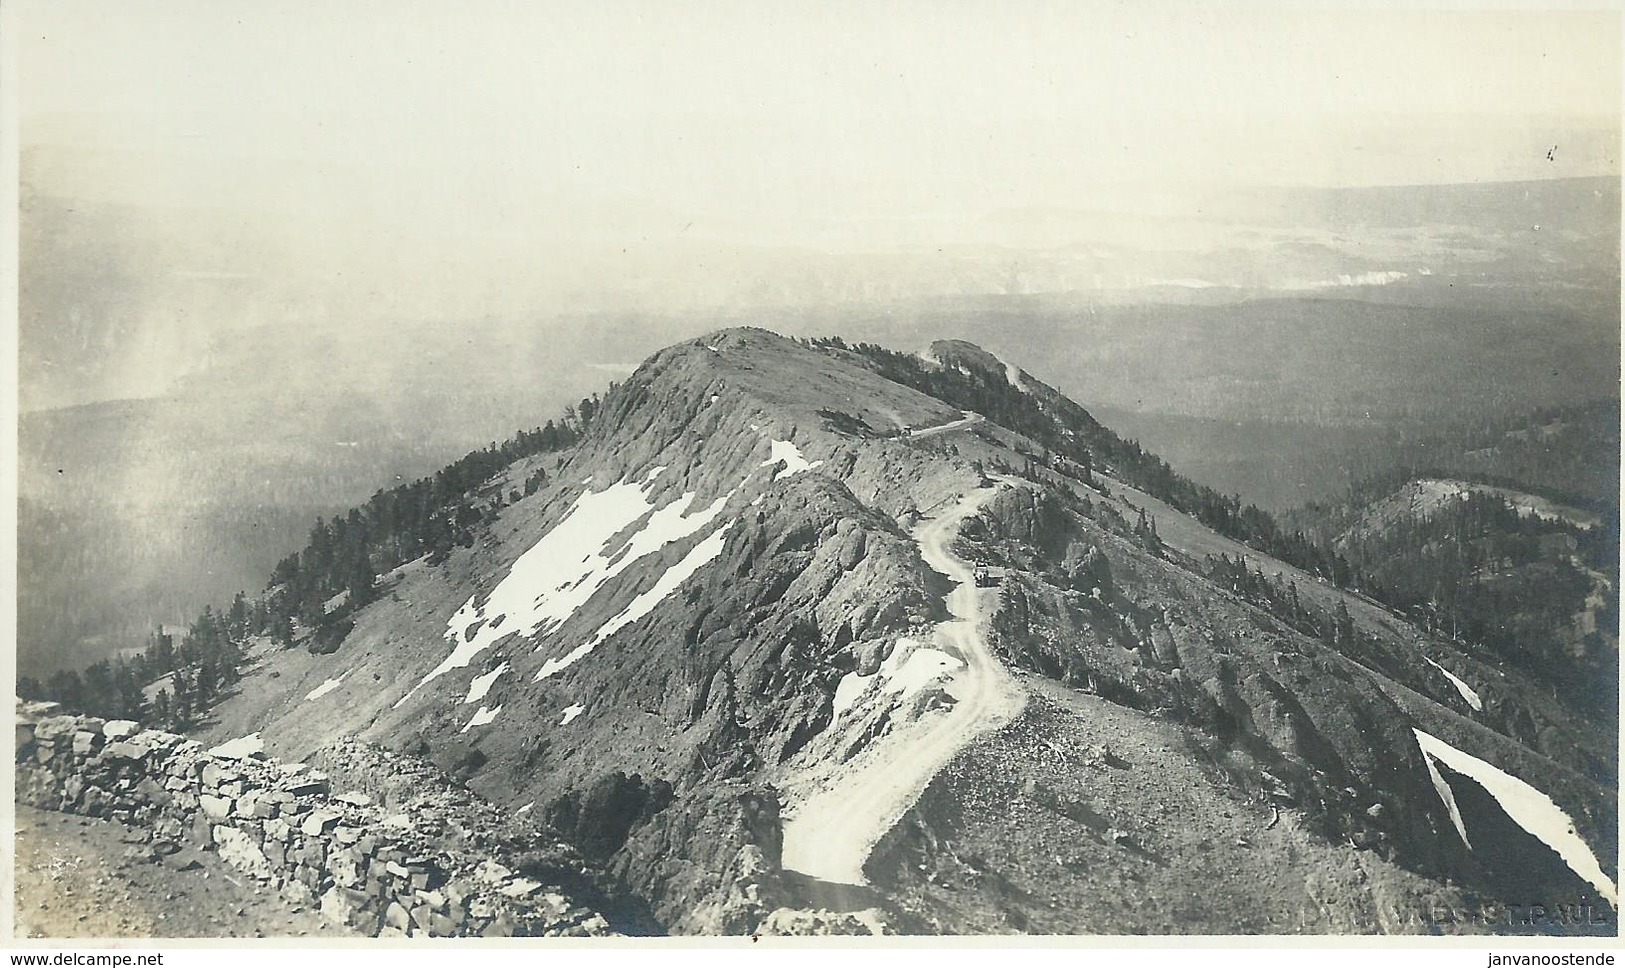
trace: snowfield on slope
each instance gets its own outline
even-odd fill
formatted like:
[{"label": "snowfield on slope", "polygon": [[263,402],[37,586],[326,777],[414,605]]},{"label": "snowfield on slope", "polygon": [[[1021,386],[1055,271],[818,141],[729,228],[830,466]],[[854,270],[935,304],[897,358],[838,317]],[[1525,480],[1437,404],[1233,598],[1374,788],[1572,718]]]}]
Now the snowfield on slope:
[{"label": "snowfield on slope", "polygon": [[652,587],[641,593],[622,610],[603,624],[587,642],[577,647],[563,657],[548,660],[535,676],[535,681],[541,681],[568,667],[589,653],[616,632],[646,616],[690,577],[723,552],[727,533],[733,522],[729,522],[718,528],[696,545],[678,562],[667,569]]},{"label": "snowfield on slope", "polygon": [[313,700],[318,699],[331,692],[339,686],[347,673],[341,673],[339,676],[328,679],[305,695],[305,700]]},{"label": "snowfield on slope", "polygon": [[475,727],[487,725],[494,721],[502,709],[500,705],[493,711],[482,704],[473,716],[460,732],[465,733]]},{"label": "snowfield on slope", "polygon": [[1441,796],[1464,844],[1472,846],[1453,795],[1434,765],[1435,760],[1475,781],[1492,796],[1514,822],[1552,849],[1574,873],[1597,889],[1616,908],[1619,902],[1617,888],[1603,871],[1595,855],[1578,834],[1573,819],[1548,796],[1536,788],[1487,762],[1457,749],[1441,739],[1413,727],[1413,731]]},{"label": "snowfield on slope", "polygon": [[[498,640],[515,631],[524,639],[560,625],[607,583],[646,556],[709,526],[727,502],[727,495],[690,514],[696,494],[691,492],[658,509],[646,495],[660,468],[648,473],[642,485],[620,481],[600,491],[581,494],[561,521],[515,561],[509,571],[481,603],[479,595],[471,596],[450,620],[444,637],[455,644],[452,652],[396,704],[397,709],[415,691],[447,672],[466,666]],[[644,525],[624,542],[611,549],[610,540],[647,515]]]},{"label": "snowfield on slope", "polygon": [[915,802],[934,776],[971,740],[1012,720],[1024,705],[1023,693],[990,651],[981,629],[994,593],[975,587],[971,565],[953,556],[949,549],[963,522],[997,492],[991,489],[973,492],[941,516],[922,524],[914,533],[926,564],[957,583],[946,602],[953,619],[936,626],[932,639],[943,648],[918,648],[901,641],[890,659],[893,669],[844,683],[840,701],[850,707],[878,678],[887,680],[884,692],[897,695],[896,701],[951,673],[943,686],[956,702],[948,711],[933,712],[909,724],[900,722],[819,788],[793,805],[783,827],[782,866],[825,882],[859,885],[866,883],[862,869],[875,844]]},{"label": "snowfield on slope", "polygon": [[[479,654],[511,634],[527,639],[556,629],[592,599],[601,588],[639,562],[710,527],[743,482],[705,507],[693,511],[695,491],[658,508],[647,494],[667,466],[649,468],[638,484],[624,478],[599,492],[583,491],[558,523],[520,557],[484,599],[476,593],[449,619],[444,637],[454,645],[451,652],[393,705],[397,709],[422,687],[450,671],[469,666]],[[573,665],[622,628],[646,616],[681,585],[722,552],[731,521],[714,530],[586,640],[563,655],[547,659],[532,681],[542,681]],[[773,483],[819,467],[823,461],[807,461],[794,442],[772,439],[769,456],[759,467],[776,467]],[[482,699],[491,684],[475,680],[464,703]],[[628,537],[612,546],[613,539],[641,520],[644,524]]]},{"label": "snowfield on slope", "polygon": [[463,704],[471,704],[483,700],[496,680],[509,670],[509,664],[505,661],[488,673],[473,678],[466,696],[462,701]]},{"label": "snowfield on slope", "polygon": [[1451,682],[1462,697],[1475,711],[1482,711],[1482,698],[1463,680],[1452,673],[1442,665],[1428,657],[1424,656],[1424,661],[1438,670]]},{"label": "snowfield on slope", "polygon": [[774,474],[773,481],[778,481],[801,472],[814,469],[822,465],[822,461],[808,462],[794,443],[775,439],[771,441],[771,455],[759,466],[766,467],[778,464],[784,465]]}]

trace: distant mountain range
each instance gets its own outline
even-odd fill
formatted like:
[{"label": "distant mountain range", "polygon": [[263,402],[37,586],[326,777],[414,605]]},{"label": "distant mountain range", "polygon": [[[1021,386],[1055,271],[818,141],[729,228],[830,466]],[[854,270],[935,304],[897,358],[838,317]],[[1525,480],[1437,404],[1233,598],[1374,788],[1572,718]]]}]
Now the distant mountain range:
[{"label": "distant mountain range", "polygon": [[[1618,397],[1617,180],[1576,180],[1483,186],[1269,192],[1169,207],[1179,218],[1072,212],[1008,213],[965,227],[956,245],[901,245],[879,251],[779,250],[685,240],[608,256],[584,250],[574,297],[486,285],[475,303],[494,311],[457,322],[411,314],[409,290],[376,294],[340,273],[306,280],[287,261],[291,240],[254,239],[252,219],[191,212],[185,219],[72,203],[38,192],[25,197],[22,352],[24,403],[137,392],[148,396],[28,412],[22,422],[20,659],[29,672],[80,663],[138,642],[156,621],[182,622],[202,604],[254,586],[274,559],[297,547],[314,519],[357,503],[377,488],[432,471],[479,441],[499,439],[595,391],[660,345],[734,321],[909,347],[950,333],[1027,361],[1047,379],[1207,484],[1277,508],[1336,495],[1394,434],[1415,435],[1458,417]],[[235,279],[230,253],[263,256],[256,279]],[[512,301],[570,306],[571,315],[517,312]]]}]

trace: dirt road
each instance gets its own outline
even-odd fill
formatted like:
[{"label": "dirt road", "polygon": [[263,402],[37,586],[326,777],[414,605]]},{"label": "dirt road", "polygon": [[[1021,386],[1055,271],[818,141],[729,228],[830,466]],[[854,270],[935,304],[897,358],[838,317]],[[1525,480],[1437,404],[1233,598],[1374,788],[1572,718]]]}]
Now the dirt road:
[{"label": "dirt road", "polygon": [[962,419],[931,427],[913,431],[911,435],[912,439],[926,438],[961,429],[971,425],[983,422],[985,418],[981,415],[970,411],[961,411],[964,415]]},{"label": "dirt road", "polygon": [[184,937],[225,938],[312,936],[355,937],[354,933],[319,918],[314,909],[294,906],[228,868],[215,853],[186,849],[174,856],[190,869],[177,869],[181,864],[154,863],[140,836],[115,822],[44,811],[20,805],[16,809],[15,928],[19,938],[161,938]]},{"label": "dirt road", "polygon": [[996,487],[974,491],[937,518],[925,522],[913,532],[927,564],[956,583],[946,602],[953,619],[935,626],[932,645],[965,661],[945,687],[955,704],[947,712],[932,712],[912,722],[894,721],[894,727],[823,788],[799,805],[784,825],[783,867],[831,884],[865,885],[863,867],[875,844],[916,801],[930,780],[971,740],[1011,720],[1022,709],[1023,693],[989,650],[981,627],[995,600],[996,591],[976,588],[971,565],[954,556],[950,547],[963,522],[997,492]]}]

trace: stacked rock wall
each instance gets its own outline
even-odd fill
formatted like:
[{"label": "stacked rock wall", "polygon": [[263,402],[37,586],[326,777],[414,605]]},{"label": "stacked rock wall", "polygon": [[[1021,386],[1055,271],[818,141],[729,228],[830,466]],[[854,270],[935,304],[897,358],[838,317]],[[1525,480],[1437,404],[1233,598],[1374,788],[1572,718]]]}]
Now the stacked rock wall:
[{"label": "stacked rock wall", "polygon": [[474,805],[456,805],[422,817],[409,810],[387,811],[366,794],[332,792],[330,778],[301,764],[280,764],[262,757],[254,744],[236,741],[211,749],[172,733],[142,729],[133,722],[58,715],[37,708],[20,712],[16,738],[16,799],[36,807],[110,818],[149,832],[158,848],[186,843],[216,851],[224,862],[297,903],[315,904],[330,919],[375,936],[586,936],[612,933],[603,915],[574,903],[552,885],[520,872],[524,843],[509,843],[513,853],[491,853],[446,846],[445,827],[478,825]]}]

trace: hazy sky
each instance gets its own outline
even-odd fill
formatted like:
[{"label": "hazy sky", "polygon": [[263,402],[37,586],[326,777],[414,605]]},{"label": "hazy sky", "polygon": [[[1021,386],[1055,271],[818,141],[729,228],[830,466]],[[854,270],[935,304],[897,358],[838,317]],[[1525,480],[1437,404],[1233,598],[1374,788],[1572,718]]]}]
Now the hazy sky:
[{"label": "hazy sky", "polygon": [[[407,312],[469,316],[545,304],[545,295],[597,284],[584,253],[720,243],[853,251],[901,243],[976,242],[977,218],[1010,209],[1180,210],[1192,186],[1412,184],[1619,173],[1620,25],[1618,12],[1409,11],[1375,4],[1279,7],[1199,3],[850,2],[500,3],[18,0],[3,8],[17,50],[24,186],[71,205],[35,231],[88,238],[54,250],[24,235],[25,291],[79,302],[41,310],[93,331],[73,338],[103,356],[135,341],[146,355],[126,357],[124,370],[151,375],[146,358],[182,359],[208,325]],[[87,283],[73,279],[88,251],[102,274]]]},{"label": "hazy sky", "polygon": [[1375,6],[1273,8],[1193,3],[466,3],[61,2],[23,4],[21,100],[24,142],[67,144],[161,157],[162,171],[130,172],[132,190],[240,205],[270,168],[304,165],[369,202],[503,210],[553,196],[623,198],[717,219],[948,214],[1010,205],[1087,203],[1100,183],[1153,185],[1178,180],[1325,185],[1436,182],[1618,171],[1613,144],[1559,144],[1554,165],[1536,134],[1585,120],[1615,122],[1620,104],[1620,33],[1617,13],[1409,12]]}]

